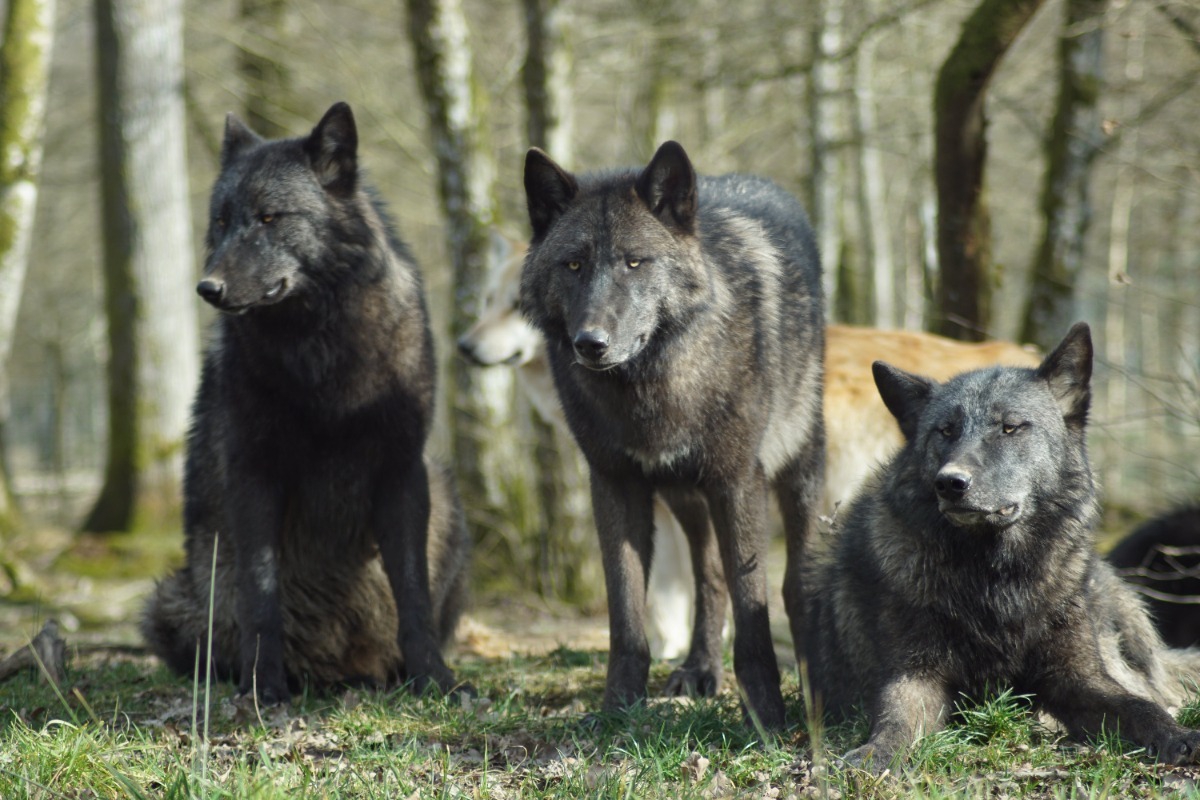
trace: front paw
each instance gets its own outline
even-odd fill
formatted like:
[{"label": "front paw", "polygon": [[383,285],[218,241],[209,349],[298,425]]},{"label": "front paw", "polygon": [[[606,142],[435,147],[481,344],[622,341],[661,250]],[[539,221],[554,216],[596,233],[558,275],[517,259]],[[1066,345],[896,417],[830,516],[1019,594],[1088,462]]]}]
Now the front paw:
[{"label": "front paw", "polygon": [[291,693],[285,680],[280,679],[271,681],[257,680],[242,680],[239,686],[239,696],[244,697],[256,695],[258,703],[263,706],[287,705],[291,699]]},{"label": "front paw", "polygon": [[685,663],[671,673],[663,690],[664,696],[712,697],[716,695],[720,685],[721,677],[721,670],[703,666],[695,667],[690,667]]},{"label": "front paw", "polygon": [[1200,760],[1200,730],[1192,730],[1181,728],[1177,730],[1164,733],[1148,746],[1148,754],[1162,762],[1171,765],[1180,765],[1194,763]]},{"label": "front paw", "polygon": [[840,759],[845,768],[857,769],[877,775],[881,774],[889,768],[892,760],[892,754],[886,753],[872,743],[869,742],[847,752]]}]

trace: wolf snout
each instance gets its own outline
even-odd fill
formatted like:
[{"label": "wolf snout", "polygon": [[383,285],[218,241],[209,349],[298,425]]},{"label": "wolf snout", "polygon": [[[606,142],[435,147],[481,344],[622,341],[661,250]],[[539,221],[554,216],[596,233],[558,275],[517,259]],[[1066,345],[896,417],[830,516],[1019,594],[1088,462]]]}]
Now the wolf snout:
[{"label": "wolf snout", "polygon": [[948,466],[940,470],[935,479],[934,484],[938,496],[947,500],[960,500],[965,496],[971,485],[972,477],[970,473],[961,467],[953,466]]},{"label": "wolf snout", "polygon": [[223,297],[225,292],[225,283],[211,278],[207,278],[200,281],[197,287],[197,293],[207,302],[215,306],[219,304]]},{"label": "wolf snout", "polygon": [[597,361],[605,355],[609,347],[609,335],[606,331],[599,329],[582,330],[574,336],[573,343],[574,350],[579,357],[588,361]]}]

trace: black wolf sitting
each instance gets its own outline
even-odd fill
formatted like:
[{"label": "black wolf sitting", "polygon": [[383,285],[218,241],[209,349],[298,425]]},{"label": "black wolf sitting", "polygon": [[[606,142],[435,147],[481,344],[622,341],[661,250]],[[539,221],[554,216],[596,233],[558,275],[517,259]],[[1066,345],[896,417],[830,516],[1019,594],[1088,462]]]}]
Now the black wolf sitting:
[{"label": "black wolf sitting", "polygon": [[1078,738],[1110,729],[1169,764],[1193,761],[1200,746],[1200,732],[1181,728],[1164,707],[1181,701],[1184,678],[1200,674],[1195,654],[1165,649],[1138,597],[1093,550],[1099,511],[1085,445],[1093,351],[1088,326],[1079,323],[1037,369],[999,367],[964,373],[942,384],[875,362],[874,373],[879,392],[907,438],[904,448],[860,491],[824,552],[815,553],[805,589],[809,597],[808,661],[814,694],[826,711],[841,714],[864,704],[872,723],[869,742],[846,755],[847,762],[883,770],[918,737],[941,728],[960,693],[972,697],[1007,686],[1028,695]]},{"label": "black wolf sitting", "polygon": [[268,703],[287,701],[300,682],[385,681],[398,677],[449,691],[456,682],[439,649],[452,633],[464,601],[468,540],[452,479],[423,456],[433,410],[434,359],[421,281],[415,262],[359,179],[355,122],[347,104],[336,104],[307,137],[265,142],[231,115],[227,120],[219,175],[212,194],[205,271],[197,291],[221,312],[203,366],[188,442],[184,488],[186,564],[160,584],[145,610],[141,629],[150,646],[176,670],[188,674],[206,658],[210,580],[215,580],[212,638],[213,668]]}]

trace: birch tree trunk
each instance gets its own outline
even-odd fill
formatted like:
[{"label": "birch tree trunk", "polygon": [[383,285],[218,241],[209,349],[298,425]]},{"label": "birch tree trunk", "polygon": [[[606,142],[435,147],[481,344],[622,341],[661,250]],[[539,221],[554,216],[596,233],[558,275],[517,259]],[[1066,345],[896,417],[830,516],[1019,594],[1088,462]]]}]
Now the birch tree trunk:
[{"label": "birch tree trunk", "polygon": [[129,530],[141,513],[173,514],[178,505],[183,445],[190,405],[199,370],[197,315],[193,289],[195,277],[185,147],[181,0],[94,0],[97,36],[104,246],[105,306],[108,328],[109,441],[103,488],[82,529],[92,532]]},{"label": "birch tree trunk", "polygon": [[42,154],[45,113],[54,30],[55,0],[9,0],[4,28],[5,37],[0,47],[0,535],[18,524],[18,512],[7,455],[6,436],[10,410],[10,391],[7,366],[15,333],[17,315],[29,257]]},{"label": "birch tree trunk", "polygon": [[1044,0],[983,0],[965,22],[960,37],[937,76],[934,104],[935,132],[935,169],[938,203],[937,231],[939,272],[937,332],[952,338],[977,341],[984,338],[990,321],[990,222],[985,193],[985,171],[987,155],[987,122],[985,105],[988,86],[999,62]]},{"label": "birch tree trunk", "polygon": [[[415,70],[425,107],[429,133],[437,163],[438,185],[455,288],[451,338],[455,342],[475,320],[489,252],[489,234],[496,220],[492,194],[496,171],[484,143],[487,114],[476,86],[467,23],[460,0],[406,0],[408,34],[415,53]],[[518,453],[513,416],[513,375],[511,370],[474,370],[461,359],[452,359],[449,367],[450,423],[454,465],[477,543],[489,535],[522,536],[521,521],[528,506],[531,480]]]},{"label": "birch tree trunk", "polygon": [[844,40],[845,0],[816,0],[813,4],[815,19],[811,34],[810,49],[812,62],[807,74],[807,116],[809,127],[810,166],[807,203],[820,252],[823,270],[823,287],[829,309],[837,309],[842,247],[840,175],[838,146],[844,138],[844,121],[840,101],[843,87],[844,65],[837,60]]},{"label": "birch tree trunk", "polygon": [[1041,243],[1035,256],[1020,339],[1050,349],[1077,318],[1075,299],[1078,279],[1083,268],[1085,239],[1092,215],[1090,196],[1091,167],[1103,140],[1098,102],[1103,85],[1103,58],[1104,16],[1109,0],[1067,0],[1065,29],[1058,45],[1059,93],[1047,151],[1047,164],[1041,202],[1045,226]]}]

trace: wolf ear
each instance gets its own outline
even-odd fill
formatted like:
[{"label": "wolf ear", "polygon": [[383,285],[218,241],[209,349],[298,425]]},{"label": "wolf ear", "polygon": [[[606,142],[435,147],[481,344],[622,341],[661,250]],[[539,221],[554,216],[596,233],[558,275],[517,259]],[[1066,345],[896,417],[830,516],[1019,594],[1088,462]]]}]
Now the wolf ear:
[{"label": "wolf ear", "polygon": [[330,108],[303,144],[312,168],[318,180],[326,190],[336,192],[349,192],[355,188],[357,180],[357,131],[352,111],[346,102],[338,102]]},{"label": "wolf ear", "polygon": [[534,240],[542,238],[556,219],[562,214],[578,192],[578,184],[573,175],[562,168],[540,149],[535,147],[528,151],[525,162],[524,183]]},{"label": "wolf ear", "polygon": [[264,139],[248,128],[234,113],[228,113],[226,119],[220,160],[223,167],[231,161],[241,152],[248,147],[261,143]]},{"label": "wolf ear", "polygon": [[936,381],[906,372],[881,361],[875,361],[872,366],[873,376],[880,395],[886,406],[896,419],[906,440],[911,440],[916,434],[920,417],[928,403],[932,391],[937,385]]},{"label": "wolf ear", "polygon": [[697,206],[696,175],[690,160],[681,145],[674,141],[667,141],[660,146],[648,165],[639,175],[635,185],[637,194],[663,223],[689,233],[693,232]]},{"label": "wolf ear", "polygon": [[1037,377],[1046,381],[1069,427],[1082,429],[1086,423],[1091,398],[1090,383],[1093,366],[1093,347],[1089,325],[1081,322],[1074,325],[1052,353],[1048,355],[1036,371]]}]

